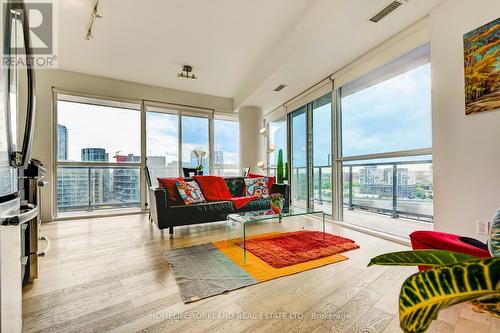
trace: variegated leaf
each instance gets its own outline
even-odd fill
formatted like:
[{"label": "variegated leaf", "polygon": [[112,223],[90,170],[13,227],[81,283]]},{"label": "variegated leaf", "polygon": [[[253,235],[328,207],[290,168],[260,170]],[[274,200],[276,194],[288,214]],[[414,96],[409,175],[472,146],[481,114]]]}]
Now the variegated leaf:
[{"label": "variegated leaf", "polygon": [[410,276],[404,283],[401,290],[399,304],[400,323],[402,330],[408,333],[425,331],[441,309],[460,303],[500,293],[500,258],[490,258],[472,260],[461,263],[433,268]]},{"label": "variegated leaf", "polygon": [[450,265],[468,260],[473,260],[478,258],[476,257],[460,253],[441,250],[417,250],[415,251],[405,251],[389,253],[378,256],[372,259],[368,265],[368,266],[375,265],[402,266],[413,266],[417,265],[434,266]]}]

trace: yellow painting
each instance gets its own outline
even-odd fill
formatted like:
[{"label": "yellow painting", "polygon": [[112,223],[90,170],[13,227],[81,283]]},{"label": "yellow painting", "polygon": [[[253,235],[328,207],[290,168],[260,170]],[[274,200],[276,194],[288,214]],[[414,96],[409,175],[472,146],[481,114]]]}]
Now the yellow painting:
[{"label": "yellow painting", "polygon": [[464,35],[464,63],[465,85],[465,114],[472,114],[500,109],[500,18],[497,19],[474,30]]}]

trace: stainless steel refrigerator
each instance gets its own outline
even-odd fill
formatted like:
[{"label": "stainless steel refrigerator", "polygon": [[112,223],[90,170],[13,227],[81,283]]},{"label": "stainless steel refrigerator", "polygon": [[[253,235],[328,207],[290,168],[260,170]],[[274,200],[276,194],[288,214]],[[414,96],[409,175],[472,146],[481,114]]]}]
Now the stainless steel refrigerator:
[{"label": "stainless steel refrigerator", "polygon": [[16,332],[21,330],[22,324],[22,267],[24,258],[22,258],[23,246],[21,234],[26,223],[37,216],[38,210],[36,206],[23,203],[23,170],[28,166],[33,138],[35,115],[35,92],[34,70],[29,64],[31,57],[30,42],[26,8],[22,1],[2,1],[0,32],[1,44],[0,98],[0,276],[0,312],[1,332]]}]

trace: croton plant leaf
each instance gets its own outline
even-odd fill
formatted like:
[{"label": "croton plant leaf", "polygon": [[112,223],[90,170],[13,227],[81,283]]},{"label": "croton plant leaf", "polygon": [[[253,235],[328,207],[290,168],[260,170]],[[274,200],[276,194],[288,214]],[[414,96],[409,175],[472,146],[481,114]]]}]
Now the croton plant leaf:
[{"label": "croton plant leaf", "polygon": [[490,296],[486,296],[481,298],[470,301],[470,302],[476,309],[476,311],[481,312],[485,312],[498,318],[500,318],[499,313],[500,315],[500,292],[499,294],[495,294]]},{"label": "croton plant leaf", "polygon": [[[442,309],[460,303],[500,294],[500,258],[470,260],[460,263],[434,268],[414,274],[405,281],[401,290],[399,302],[400,325],[405,333],[424,332],[429,326],[432,320],[436,319],[438,312]],[[494,315],[499,316],[498,307],[490,306],[487,311]]]},{"label": "croton plant leaf", "polygon": [[375,265],[400,266],[413,266],[417,265],[434,266],[438,266],[454,264],[465,261],[477,259],[478,258],[470,255],[442,250],[417,250],[415,251],[405,251],[389,253],[377,256],[371,260],[368,266]]}]

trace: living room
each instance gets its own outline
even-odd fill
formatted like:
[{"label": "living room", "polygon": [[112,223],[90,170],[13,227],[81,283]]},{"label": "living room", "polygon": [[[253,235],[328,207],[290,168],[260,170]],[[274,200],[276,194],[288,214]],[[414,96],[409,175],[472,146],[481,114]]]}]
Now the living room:
[{"label": "living room", "polygon": [[11,1],[4,1],[2,21],[3,54],[3,99],[0,117],[0,226],[1,332],[207,331],[394,332],[499,332],[500,239],[500,2],[491,0],[297,0],[135,1],[131,0]]}]

